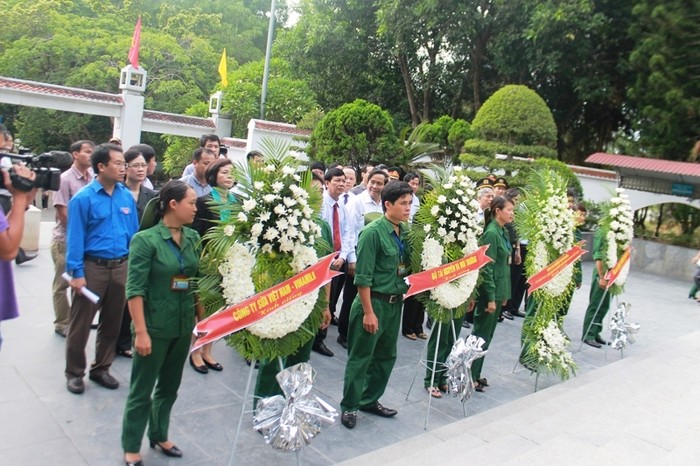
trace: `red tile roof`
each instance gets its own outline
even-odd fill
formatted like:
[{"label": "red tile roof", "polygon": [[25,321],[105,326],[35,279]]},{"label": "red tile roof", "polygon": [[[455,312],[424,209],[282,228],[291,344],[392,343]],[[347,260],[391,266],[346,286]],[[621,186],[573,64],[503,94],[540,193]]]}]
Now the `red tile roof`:
[{"label": "red tile roof", "polygon": [[228,137],[225,137],[221,138],[222,145],[223,144],[228,147],[237,148],[241,148],[245,149],[247,146],[247,141],[243,139],[234,138]]},{"label": "red tile roof", "polygon": [[258,129],[278,132],[306,136],[310,136],[313,131],[305,129],[298,128],[294,125],[282,123],[277,123],[265,121],[257,120],[254,119],[255,128]]},{"label": "red tile roof", "polygon": [[215,129],[216,127],[213,121],[207,118],[188,116],[156,111],[144,110],[143,114],[143,118],[158,121],[162,121],[186,125],[197,126],[208,129]]},{"label": "red tile roof", "polygon": [[617,179],[617,175],[614,171],[585,167],[573,165],[567,165],[575,174],[579,175],[584,175],[613,180]]},{"label": "red tile roof", "polygon": [[68,87],[15,79],[10,78],[0,77],[0,88],[31,92],[40,94],[71,97],[75,97],[86,100],[101,102],[120,104],[122,103],[122,99],[121,95]]},{"label": "red tile roof", "polygon": [[639,157],[625,155],[621,155],[602,153],[594,153],[587,158],[584,162],[595,164],[646,171],[653,172],[686,176],[700,177],[700,164]]}]

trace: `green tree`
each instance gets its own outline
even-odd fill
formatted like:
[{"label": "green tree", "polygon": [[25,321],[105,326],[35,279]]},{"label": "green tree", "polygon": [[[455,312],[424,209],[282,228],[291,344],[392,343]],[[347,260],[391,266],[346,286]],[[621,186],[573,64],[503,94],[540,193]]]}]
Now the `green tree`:
[{"label": "green tree", "polygon": [[639,133],[639,148],[647,154],[658,157],[685,161],[700,132],[700,71],[697,66],[700,61],[700,29],[697,24],[700,17],[700,4],[696,2],[680,1],[640,0],[634,7],[633,16],[636,20],[629,30],[636,43],[630,58],[635,77],[629,92],[634,109],[632,126]]},{"label": "green tree", "polygon": [[[266,101],[265,106],[265,119],[289,123],[296,123],[306,114],[317,107],[315,97],[306,81],[292,78],[288,63],[280,58],[274,58],[271,62]],[[229,114],[232,121],[232,134],[239,136],[245,136],[249,120],[253,118],[259,118],[264,61],[260,60],[243,65],[229,74],[223,101],[223,111]]]},{"label": "green tree", "polygon": [[330,112],[322,119],[313,131],[309,144],[309,155],[311,159],[326,162],[338,162],[344,165],[350,165],[358,169],[363,165],[371,161],[392,161],[399,155],[401,147],[395,133],[393,123],[388,113],[380,107],[363,100],[357,99]]},{"label": "green tree", "polygon": [[496,92],[486,101],[477,114],[472,123],[472,130],[481,139],[489,141],[496,141],[514,145],[524,145],[543,146],[552,148],[556,147],[556,133],[557,129],[552,114],[544,100],[534,91],[522,85],[507,85]]}]

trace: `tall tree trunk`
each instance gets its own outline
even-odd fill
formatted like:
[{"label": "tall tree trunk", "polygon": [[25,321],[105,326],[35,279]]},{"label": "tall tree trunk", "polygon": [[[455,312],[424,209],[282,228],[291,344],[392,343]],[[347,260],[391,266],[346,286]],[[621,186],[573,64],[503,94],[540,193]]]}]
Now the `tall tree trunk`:
[{"label": "tall tree trunk", "polygon": [[398,52],[398,59],[401,72],[404,82],[408,102],[411,115],[412,125],[413,128],[417,127],[420,123],[420,118],[415,101],[415,97],[409,69],[406,57],[402,52]]}]

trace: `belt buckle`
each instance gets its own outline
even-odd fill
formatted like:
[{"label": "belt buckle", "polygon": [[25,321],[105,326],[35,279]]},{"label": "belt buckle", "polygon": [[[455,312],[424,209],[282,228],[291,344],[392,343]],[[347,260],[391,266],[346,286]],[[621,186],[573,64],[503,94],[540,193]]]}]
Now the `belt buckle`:
[{"label": "belt buckle", "polygon": [[397,302],[398,300],[398,295],[390,295],[388,301],[391,304],[393,304]]}]

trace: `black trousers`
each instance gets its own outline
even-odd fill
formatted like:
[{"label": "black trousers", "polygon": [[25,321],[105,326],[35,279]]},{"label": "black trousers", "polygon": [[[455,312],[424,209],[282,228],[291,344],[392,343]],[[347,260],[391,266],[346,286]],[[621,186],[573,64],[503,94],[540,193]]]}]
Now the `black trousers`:
[{"label": "black trousers", "polygon": [[357,288],[354,284],[354,277],[348,276],[343,287],[343,300],[338,318],[338,332],[341,337],[347,341],[349,321],[350,311],[354,300],[358,293]]},{"label": "black trousers", "polygon": [[[331,314],[334,315],[335,313],[337,303],[346,280],[347,272],[347,263],[345,262],[340,270],[344,273],[332,279],[331,284],[331,288],[329,302],[329,309]],[[321,343],[326,339],[327,329],[322,329],[317,332],[314,342],[314,346],[315,346]]]},{"label": "black trousers", "polygon": [[525,294],[527,287],[527,278],[524,265],[527,252],[527,245],[520,243],[521,258],[521,262],[519,265],[515,265],[513,261],[511,264],[511,297],[506,304],[504,309],[512,313],[517,312],[524,297],[525,299],[525,308],[527,305],[527,298]]},{"label": "black trousers", "polygon": [[417,335],[423,333],[424,309],[423,304],[418,300],[416,296],[412,296],[404,300],[402,324],[402,334],[405,335],[413,333]]}]

